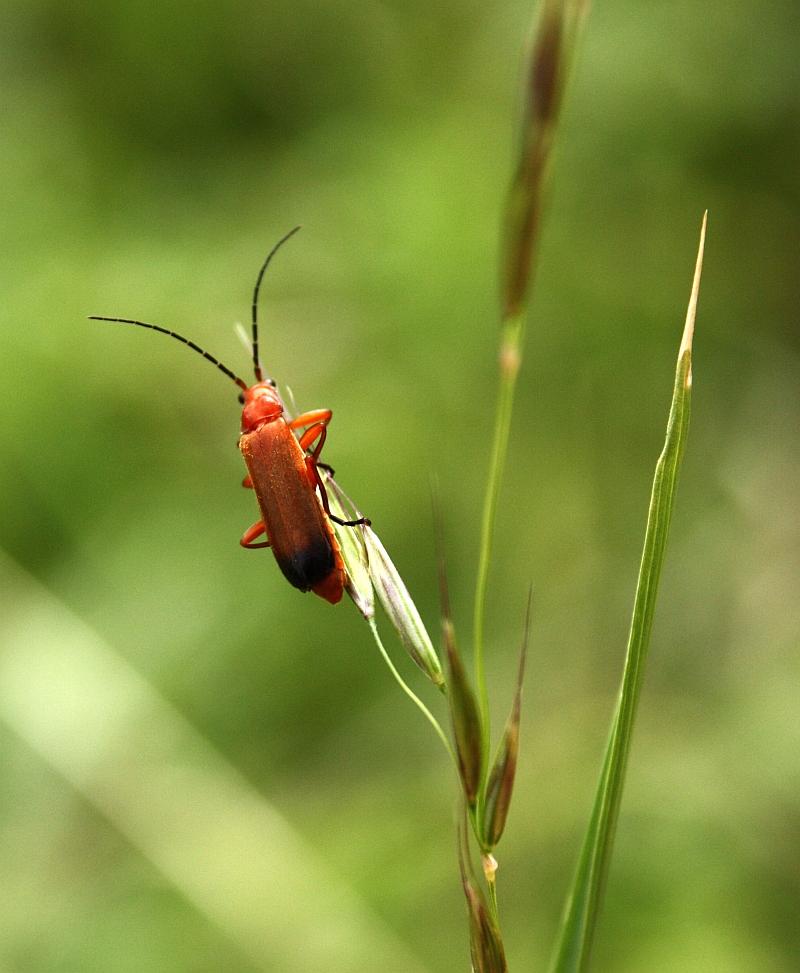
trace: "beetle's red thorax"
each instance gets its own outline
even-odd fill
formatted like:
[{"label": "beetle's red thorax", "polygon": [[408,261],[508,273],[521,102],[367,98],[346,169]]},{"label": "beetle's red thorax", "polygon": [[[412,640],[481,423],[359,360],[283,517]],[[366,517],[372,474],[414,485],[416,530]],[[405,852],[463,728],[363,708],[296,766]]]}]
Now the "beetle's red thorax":
[{"label": "beetle's red thorax", "polygon": [[241,432],[246,433],[253,432],[261,426],[283,416],[284,408],[276,388],[269,382],[259,382],[249,387],[244,394],[244,404],[242,413]]}]

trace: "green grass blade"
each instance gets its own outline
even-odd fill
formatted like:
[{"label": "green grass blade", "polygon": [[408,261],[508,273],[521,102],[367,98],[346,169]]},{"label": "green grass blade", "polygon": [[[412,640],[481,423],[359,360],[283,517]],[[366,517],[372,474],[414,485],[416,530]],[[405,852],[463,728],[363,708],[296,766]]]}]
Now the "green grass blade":
[{"label": "green grass blade", "polygon": [[691,384],[691,349],[702,264],[706,222],[703,218],[694,278],[679,355],[665,444],[656,466],[622,682],[590,821],[567,902],[551,969],[553,973],[574,973],[587,970],[610,862],[634,721],[653,621],[658,583],[663,561],[678,476],[689,423]]}]

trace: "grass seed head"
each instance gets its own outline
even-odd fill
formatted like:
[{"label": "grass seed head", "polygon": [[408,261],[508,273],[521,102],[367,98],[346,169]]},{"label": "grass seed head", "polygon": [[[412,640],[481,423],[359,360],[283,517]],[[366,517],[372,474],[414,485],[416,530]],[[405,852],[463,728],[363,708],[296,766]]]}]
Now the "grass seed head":
[{"label": "grass seed head", "polygon": [[441,664],[425,626],[404,582],[378,537],[370,527],[365,527],[364,532],[367,553],[369,576],[378,598],[396,631],[404,647],[414,662],[438,688],[443,689],[445,680]]},{"label": "grass seed head", "polygon": [[[350,597],[363,617],[368,620],[374,617],[375,612],[373,588],[369,573],[367,552],[362,527],[339,526],[334,522],[333,526],[345,568],[346,578],[345,587]],[[332,512],[343,520],[357,520],[361,515],[333,478],[325,471],[321,469],[321,474],[324,478],[326,491]]]}]

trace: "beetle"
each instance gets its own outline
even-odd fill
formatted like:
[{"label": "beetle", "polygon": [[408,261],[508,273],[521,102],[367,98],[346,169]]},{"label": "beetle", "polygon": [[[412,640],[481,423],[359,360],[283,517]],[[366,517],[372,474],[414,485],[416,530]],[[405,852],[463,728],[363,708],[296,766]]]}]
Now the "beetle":
[{"label": "beetle", "polygon": [[332,417],[331,409],[318,409],[290,418],[273,378],[265,378],[259,356],[257,311],[260,287],[267,268],[278,249],[299,230],[298,225],[278,241],[261,266],[254,289],[252,307],[252,358],[256,381],[250,385],[212,355],[190,340],[161,326],[127,318],[92,315],[89,319],[138,326],[163,333],[183,343],[212,363],[242,389],[238,399],[242,405],[241,432],[238,442],[248,472],[241,485],[254,490],[262,516],[242,536],[240,544],[247,549],[270,547],[283,574],[293,586],[305,592],[310,590],[332,604],[340,602],[346,582],[346,574],[341,552],[332,527],[332,521],[344,527],[369,526],[369,519],[342,520],[332,513],[320,469],[333,473],[319,458],[327,437],[327,429]]}]

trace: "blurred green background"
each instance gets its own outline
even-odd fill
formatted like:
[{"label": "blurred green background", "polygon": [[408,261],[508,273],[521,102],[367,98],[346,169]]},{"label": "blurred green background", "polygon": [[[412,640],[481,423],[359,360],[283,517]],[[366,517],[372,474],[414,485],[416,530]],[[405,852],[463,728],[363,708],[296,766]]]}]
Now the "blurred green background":
[{"label": "blurred green background", "polygon": [[[454,971],[468,968],[464,911],[455,862],[454,783],[432,732],[393,684],[356,612],[290,589],[267,552],[242,552],[237,539],[255,517],[254,497],[242,489],[235,390],[208,366],[167,338],[86,321],[87,313],[135,316],[182,331],[246,375],[246,357],[232,327],[248,318],[251,287],[264,252],[296,222],[305,227],[273,264],[263,292],[264,361],[304,408],[334,408],[326,458],[377,527],[433,632],[438,624],[428,478],[438,474],[445,510],[455,613],[468,642],[480,510],[494,400],[498,218],[512,158],[521,50],[531,17],[530,3],[193,2],[63,4],[57,0],[5,0],[0,45],[2,139],[0,507],[0,968],[18,973],[165,971]],[[798,614],[798,19],[795,2],[655,5],[627,0],[592,10],[565,109],[500,514],[490,596],[489,666],[498,728],[508,707],[527,584],[535,582],[536,606],[517,793],[500,853],[501,908],[512,970],[543,969],[588,814],[622,660],[653,467],[660,449],[702,212],[711,210],[695,350],[693,417],[595,965],[602,971],[782,971],[797,968],[800,793]],[[440,703],[397,648],[397,662],[434,707]]]}]

